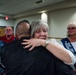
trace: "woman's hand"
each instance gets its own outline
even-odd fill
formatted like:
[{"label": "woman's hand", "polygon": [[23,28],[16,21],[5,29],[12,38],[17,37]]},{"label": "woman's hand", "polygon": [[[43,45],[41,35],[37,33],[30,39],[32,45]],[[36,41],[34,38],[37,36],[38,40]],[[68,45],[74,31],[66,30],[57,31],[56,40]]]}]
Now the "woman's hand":
[{"label": "woman's hand", "polygon": [[24,42],[20,44],[26,45],[23,47],[25,48],[29,48],[30,47],[29,51],[30,49],[31,51],[34,47],[41,46],[45,46],[45,40],[41,39],[32,38],[28,40],[26,40],[26,39],[22,41]]}]

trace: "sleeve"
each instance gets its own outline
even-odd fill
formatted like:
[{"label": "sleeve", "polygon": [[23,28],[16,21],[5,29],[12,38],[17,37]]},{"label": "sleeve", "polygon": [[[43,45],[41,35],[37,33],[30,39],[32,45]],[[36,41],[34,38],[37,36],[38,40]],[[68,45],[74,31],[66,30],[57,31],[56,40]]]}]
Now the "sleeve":
[{"label": "sleeve", "polygon": [[1,55],[2,52],[1,51],[1,46],[0,49],[0,57]]},{"label": "sleeve", "polygon": [[56,39],[51,39],[51,42],[63,48],[65,48],[66,51],[67,51],[71,58],[72,63],[68,63],[64,62],[65,64],[70,65],[74,65],[76,62],[76,58],[74,54],[69,50],[64,47],[62,44],[57,42]]},{"label": "sleeve", "polygon": [[73,63],[69,63],[63,62],[66,64],[70,65],[74,65],[76,62],[76,58],[74,54],[70,51],[66,49],[66,50],[69,54],[71,58],[72,62]]},{"label": "sleeve", "polygon": [[0,58],[1,56],[5,51],[6,49],[6,46],[2,46],[1,48],[0,46]]},{"label": "sleeve", "polygon": [[[69,54],[71,58],[72,62],[73,63],[66,63],[65,61],[65,64],[74,65],[76,62],[76,57],[70,50],[66,49],[66,50]],[[63,43],[61,42],[62,47],[63,45]]]}]

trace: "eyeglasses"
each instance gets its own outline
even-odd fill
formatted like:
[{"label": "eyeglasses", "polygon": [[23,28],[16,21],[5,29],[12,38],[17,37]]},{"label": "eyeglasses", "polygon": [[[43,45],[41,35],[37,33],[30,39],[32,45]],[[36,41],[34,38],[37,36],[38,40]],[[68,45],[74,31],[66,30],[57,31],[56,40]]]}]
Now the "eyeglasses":
[{"label": "eyeglasses", "polygon": [[7,29],[4,31],[13,31],[11,29]]},{"label": "eyeglasses", "polygon": [[76,29],[76,27],[70,27],[66,28],[69,30],[72,29],[70,30]]}]

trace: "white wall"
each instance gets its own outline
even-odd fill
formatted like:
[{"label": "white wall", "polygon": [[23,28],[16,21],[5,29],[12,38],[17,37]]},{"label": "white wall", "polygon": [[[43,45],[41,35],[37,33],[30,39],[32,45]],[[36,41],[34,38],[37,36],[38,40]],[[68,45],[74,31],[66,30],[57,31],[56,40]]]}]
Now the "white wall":
[{"label": "white wall", "polygon": [[[41,19],[41,15],[39,13],[38,15],[34,15],[22,18],[16,19],[14,28],[14,30],[18,22],[22,21],[23,20],[28,20],[30,23],[30,25],[32,21],[39,19]],[[15,31],[14,32],[15,34]]]},{"label": "white wall", "polygon": [[15,21],[15,25],[17,25],[18,22],[24,20],[28,20],[30,23],[35,20],[40,19],[41,19],[41,15],[39,13],[38,15],[34,15],[22,18],[20,18]]},{"label": "white wall", "polygon": [[0,26],[14,26],[15,24],[14,25],[15,21],[13,20],[9,20],[11,19],[7,20],[1,18],[0,21]]},{"label": "white wall", "polygon": [[[50,31],[49,32],[49,36],[52,37],[63,37],[61,38],[66,37],[66,35],[67,25],[71,22],[76,22],[76,8],[70,8],[72,9],[67,9],[61,10],[50,12],[48,14],[48,22]],[[10,25],[15,27],[19,21],[24,20],[24,19],[29,20],[30,23],[35,20],[41,19],[41,14],[36,14],[38,15],[34,15],[22,18],[16,19],[15,21],[13,20],[9,20],[7,21],[3,19],[0,19],[0,26],[5,26]]]},{"label": "white wall", "polygon": [[52,12],[49,13],[49,25],[50,27],[49,36],[56,37],[66,37],[67,27],[67,25],[71,22],[76,22],[76,8],[72,8],[72,9],[61,10]]},{"label": "white wall", "polygon": [[[49,32],[49,37],[62,37],[60,38],[66,37],[67,29],[67,25],[71,22],[75,22],[76,20],[76,8],[70,8],[72,9],[67,9],[61,10],[50,12],[48,14],[48,22],[50,31]],[[22,18],[16,20],[15,23],[15,27],[17,23],[22,20],[26,19],[30,21],[30,23],[35,20],[40,19],[41,19],[41,14],[37,14],[39,15],[34,15]]]}]

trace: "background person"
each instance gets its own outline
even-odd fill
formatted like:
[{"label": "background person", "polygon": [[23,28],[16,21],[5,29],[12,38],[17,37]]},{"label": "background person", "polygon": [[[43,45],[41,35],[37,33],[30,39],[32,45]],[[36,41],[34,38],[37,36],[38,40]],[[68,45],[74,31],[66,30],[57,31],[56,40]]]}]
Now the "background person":
[{"label": "background person", "polygon": [[6,44],[13,41],[14,40],[15,40],[13,28],[10,26],[6,26],[5,29],[5,35],[0,37],[0,41],[4,42],[2,43],[5,44]]},{"label": "background person", "polygon": [[[5,27],[5,35],[0,37],[0,47],[4,46],[6,44],[15,40],[13,29],[11,26],[7,26]],[[1,61],[0,61],[0,75],[3,75],[5,73],[5,68],[1,62]],[[2,60],[0,59],[0,60]]]},{"label": "background person", "polygon": [[[61,40],[62,43],[64,47],[72,52],[75,56],[76,59],[76,23],[72,23],[68,25],[67,28],[67,37],[62,39]],[[76,69],[76,62],[74,65]]]}]

